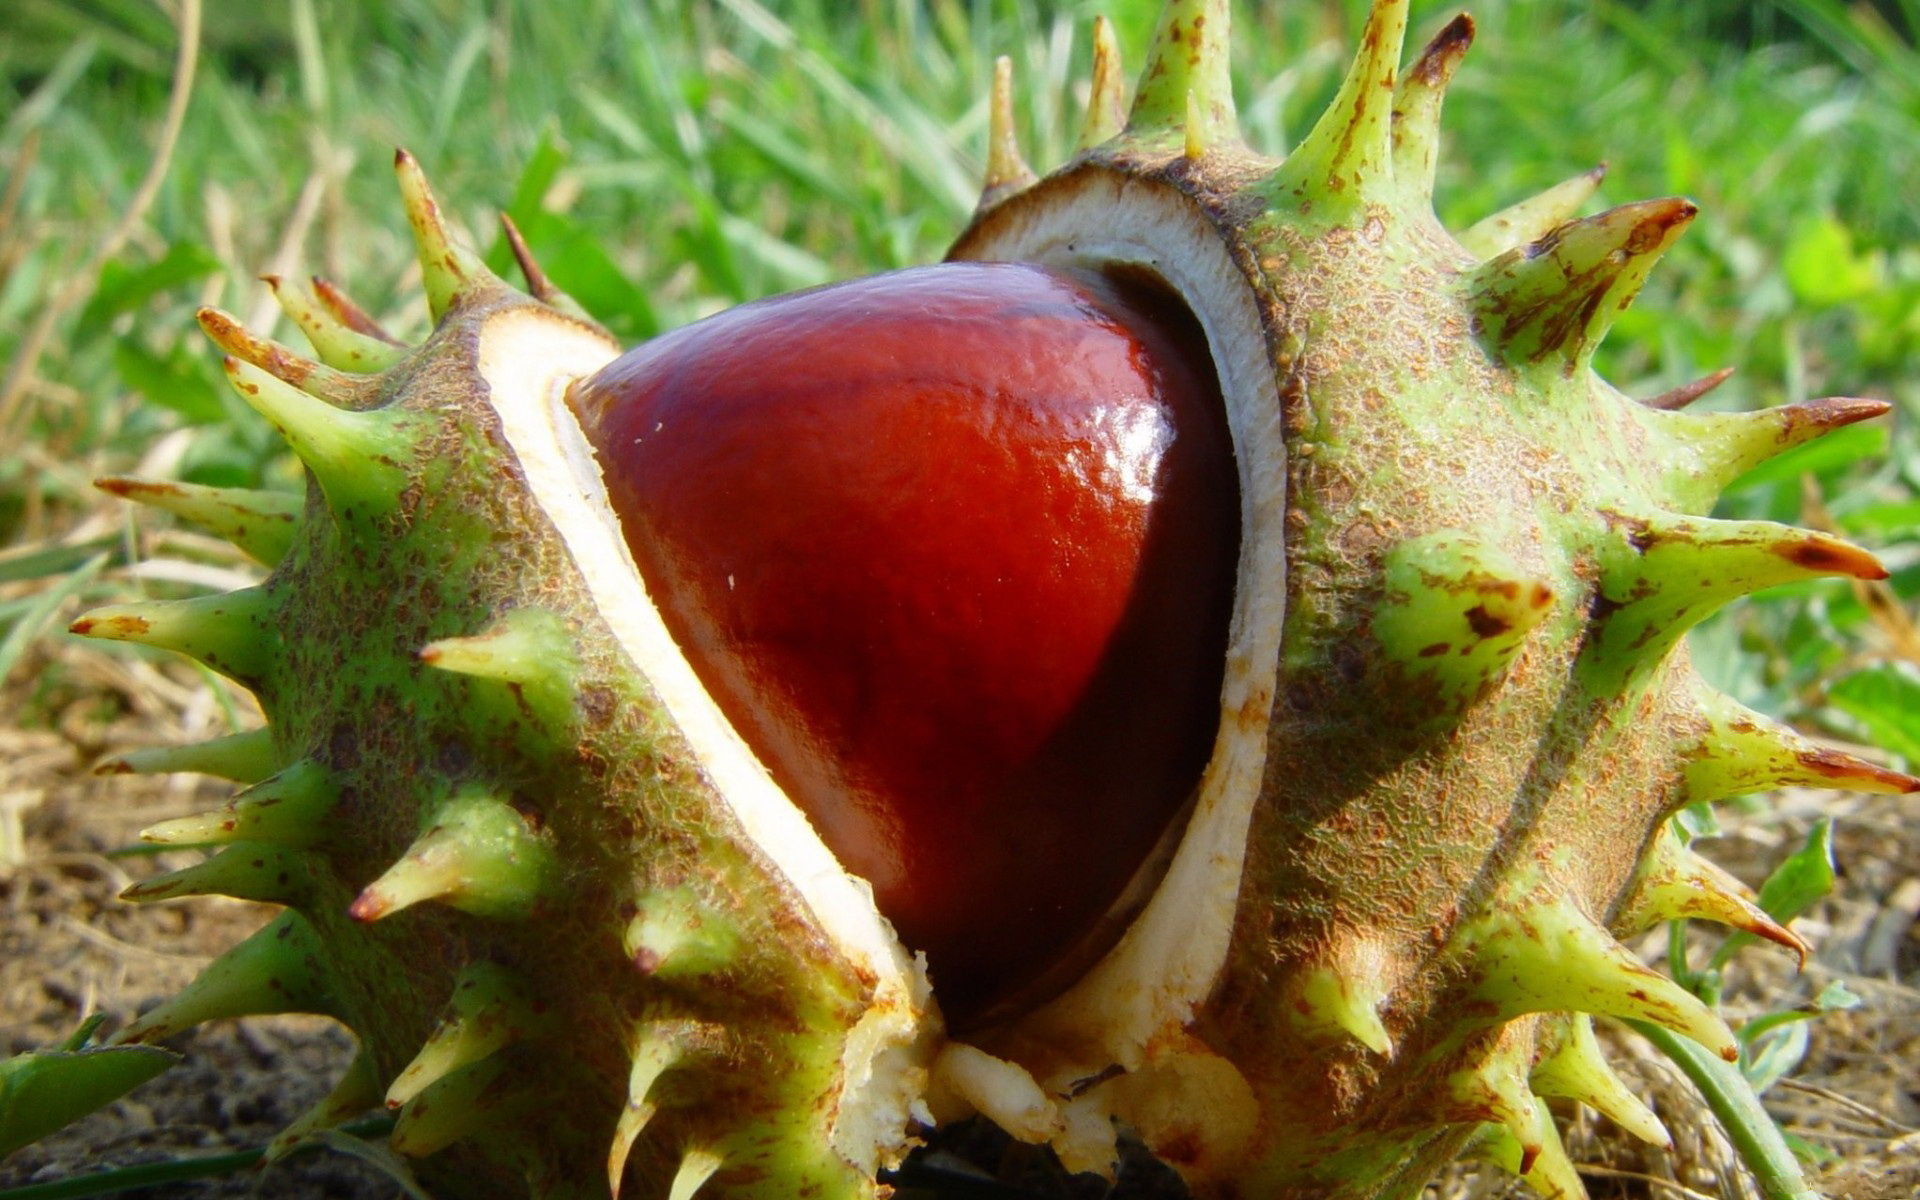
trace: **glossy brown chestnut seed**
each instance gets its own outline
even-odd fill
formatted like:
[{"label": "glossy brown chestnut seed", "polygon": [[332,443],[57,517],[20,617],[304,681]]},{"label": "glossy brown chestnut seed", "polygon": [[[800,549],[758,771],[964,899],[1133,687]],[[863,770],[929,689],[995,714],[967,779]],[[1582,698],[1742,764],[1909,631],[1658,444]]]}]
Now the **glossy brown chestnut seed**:
[{"label": "glossy brown chestnut seed", "polygon": [[926,951],[936,992],[951,1022],[978,1021],[1011,995],[1056,981],[1051,966],[1099,951],[1119,922],[1107,919],[1191,795],[1215,737],[1238,536],[1238,487],[1222,402],[1200,328],[1180,302],[1146,282],[1011,264],[955,263],[884,275],[747,305],[649,342],[573,388],[572,401],[599,456],[615,510],[649,591],[705,686],[845,866],[866,879],[908,948]]}]

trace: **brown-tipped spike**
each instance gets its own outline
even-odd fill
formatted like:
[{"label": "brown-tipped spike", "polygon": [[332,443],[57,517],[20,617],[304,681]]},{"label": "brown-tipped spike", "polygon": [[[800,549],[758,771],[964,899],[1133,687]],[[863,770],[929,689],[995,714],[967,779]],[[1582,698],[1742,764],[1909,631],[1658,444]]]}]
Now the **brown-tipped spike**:
[{"label": "brown-tipped spike", "polygon": [[296,849],[260,842],[235,842],[197,865],[145,879],[123,890],[121,900],[142,903],[198,896],[217,895],[266,903],[293,904],[305,901],[313,890],[322,861]]},{"label": "brown-tipped spike", "polygon": [[1701,683],[1696,684],[1699,712],[1705,728],[1691,753],[1685,776],[1684,802],[1710,802],[1787,786],[1823,787],[1886,794],[1920,793],[1920,778],[1890,769],[1835,748],[1817,743]]},{"label": "brown-tipped spike", "polygon": [[1538,1136],[1537,1102],[1527,1083],[1527,1066],[1531,1058],[1533,1040],[1529,1026],[1516,1023],[1499,1030],[1491,1046],[1480,1060],[1450,1075],[1446,1082],[1446,1099],[1436,1116],[1448,1123],[1492,1123],[1505,1127],[1520,1148],[1520,1174],[1528,1172],[1542,1145]]},{"label": "brown-tipped spike", "polygon": [[1618,675],[1661,660],[1687,629],[1738,597],[1779,585],[1830,576],[1872,580],[1886,578],[1886,569],[1870,552],[1831,536],[1769,522],[1704,519],[1662,513],[1634,516],[1607,513],[1614,535],[1601,551],[1600,608],[1586,654],[1594,670]]},{"label": "brown-tipped spike", "polygon": [[322,276],[312,275],[309,280],[315,296],[330,315],[346,327],[356,332],[397,347],[404,347],[405,343],[391,334],[374,318],[359,305],[340,287]]},{"label": "brown-tipped spike", "polygon": [[361,407],[371,400],[374,390],[370,380],[348,374],[309,359],[276,342],[254,336],[236,317],[216,308],[203,306],[196,314],[198,322],[209,338],[226,353],[258,367],[277,378],[310,394],[334,404],[349,407]]},{"label": "brown-tipped spike", "polygon": [[1473,272],[1470,301],[1477,314],[1477,327],[1489,347],[1515,366],[1549,362],[1568,376],[1584,368],[1615,319],[1634,299],[1652,268],[1699,211],[1686,199],[1671,198],[1628,205],[1560,226],[1538,240],[1488,260]]},{"label": "brown-tipped spike", "polygon": [[1446,90],[1474,38],[1475,24],[1464,12],[1449,22],[1424,50],[1399,83],[1392,112],[1393,173],[1397,184],[1410,202],[1431,203],[1438,159],[1441,110]]},{"label": "brown-tipped spike", "polygon": [[1603,162],[1484,219],[1459,234],[1457,238],[1464,248],[1481,259],[1488,259],[1514,248],[1536,241],[1576,216],[1581,207],[1596,193],[1607,172],[1607,165]]},{"label": "brown-tipped spike", "polygon": [[1357,54],[1337,95],[1299,147],[1286,158],[1275,177],[1275,188],[1315,204],[1315,211],[1331,211],[1337,218],[1350,217],[1372,203],[1388,203],[1393,200],[1394,170],[1392,136],[1395,84],[1408,21],[1409,0],[1375,0]]},{"label": "brown-tipped spike", "polygon": [[1007,197],[1030,187],[1038,179],[1024,159],[1019,146],[1013,102],[1012,61],[1005,55],[996,59],[989,103],[988,157],[979,209],[984,210],[998,204]]},{"label": "brown-tipped spike", "polygon": [[499,217],[503,232],[512,253],[531,294],[542,301],[547,301],[558,292],[537,262],[516,224],[508,213],[502,212]]},{"label": "brown-tipped spike", "polygon": [[553,847],[516,808],[476,787],[458,792],[435,809],[431,823],[400,860],[361,891],[348,910],[351,917],[364,922],[379,920],[418,903],[434,900],[477,915],[514,919],[529,916],[552,880],[555,868]]},{"label": "brown-tipped spike", "polygon": [[396,149],[394,164],[408,219],[414,233],[418,258],[431,314],[437,322],[466,296],[497,281],[478,258],[455,241],[446,227],[443,213],[417,161],[405,149]]},{"label": "brown-tipped spike", "polygon": [[205,486],[174,481],[146,480],[122,477],[95,479],[94,486],[115,496],[168,512],[226,539],[263,565],[277,565],[290,549],[306,500],[296,493]]},{"label": "brown-tipped spike", "polygon": [[1477,978],[1472,990],[1504,1018],[1543,1012],[1583,1012],[1648,1021],[1686,1035],[1727,1060],[1737,1061],[1740,1046],[1723,1021],[1700,999],[1670,979],[1649,968],[1568,899],[1555,897],[1526,901],[1496,900],[1485,913],[1464,927],[1462,968]]},{"label": "brown-tipped spike", "polygon": [[1842,427],[1884,415],[1891,407],[1884,401],[1846,397],[1827,397],[1790,405],[1743,412],[1647,412],[1642,417],[1679,443],[1669,460],[1676,499],[1691,511],[1709,510],[1723,490],[1742,474],[1777,456]]},{"label": "brown-tipped spike", "polygon": [[359,331],[345,323],[331,311],[309,287],[270,274],[262,277],[283,309],[300,328],[323,363],[339,370],[361,374],[382,372],[396,365],[404,355],[404,348],[377,337]]},{"label": "brown-tipped spike", "polygon": [[504,234],[518,265],[527,281],[531,294],[554,309],[585,322],[592,322],[592,317],[574,298],[554,285],[541,269],[517,226],[510,216],[503,212],[500,216]]},{"label": "brown-tipped spike", "polygon": [[1103,14],[1095,17],[1093,28],[1093,57],[1089,99],[1079,142],[1079,150],[1084,151],[1112,139],[1124,129],[1126,121],[1123,73],[1119,45],[1111,23]]},{"label": "brown-tipped spike", "polygon": [[1676,411],[1686,408],[1724,384],[1735,372],[1736,368],[1729,366],[1720,369],[1702,378],[1643,401],[1648,408],[1665,411]]},{"label": "brown-tipped spike", "polygon": [[1657,835],[1642,857],[1636,876],[1616,911],[1612,926],[1626,937],[1675,919],[1700,919],[1722,924],[1773,942],[1795,953],[1803,970],[1811,950],[1807,942],[1761,909],[1746,886],[1716,865],[1688,850],[1669,822]]},{"label": "brown-tipped spike", "polygon": [[72,634],[140,644],[181,653],[244,685],[254,687],[265,679],[277,661],[279,642],[277,598],[265,588],[251,587],[228,593],[177,600],[138,602],[89,610],[68,627]]}]

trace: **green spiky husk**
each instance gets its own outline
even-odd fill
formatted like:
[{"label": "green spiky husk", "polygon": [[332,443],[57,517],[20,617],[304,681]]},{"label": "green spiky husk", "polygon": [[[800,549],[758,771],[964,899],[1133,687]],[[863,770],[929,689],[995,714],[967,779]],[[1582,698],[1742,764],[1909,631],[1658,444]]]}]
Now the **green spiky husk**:
[{"label": "green spiky husk", "polygon": [[[495,323],[525,318],[588,342],[604,336],[488,279],[467,287],[431,338],[382,379],[361,410],[324,410],[263,374],[236,373],[237,386],[281,426],[315,472],[310,497],[273,573],[257,588],[212,602],[175,602],[91,615],[84,631],[153,641],[159,632],[254,690],[269,720],[270,744],[234,773],[256,784],[226,811],[151,831],[160,840],[225,844],[208,862],[133,888],[136,900],[219,891],[289,905],[295,911],[122,1036],[152,1040],[208,1018],[266,1011],[319,1011],[346,1022],[382,1092],[429,1042],[459,1028],[458,1002],[479,971],[504,980],[505,994],[465,1018],[486,1030],[414,1071],[394,1140],[452,1195],[605,1196],[610,1146],[620,1142],[643,1195],[716,1154],[719,1180],[765,1195],[864,1193],[875,1163],[850,1164],[833,1146],[845,1042],[875,1000],[873,979],[835,950],[731,817],[663,704],[596,615],[578,566],[529,490],[481,379],[477,348]],[[725,953],[670,957],[687,930]],[[636,1059],[659,1066],[650,1086],[629,1095]]]},{"label": "green spiky husk", "polygon": [[[897,1158],[924,1077],[941,1116],[979,1109],[1084,1168],[1109,1165],[1114,1118],[1133,1126],[1205,1195],[1377,1200],[1414,1195],[1437,1168],[1469,1148],[1521,1173],[1550,1200],[1580,1195],[1542,1096],[1581,1100],[1650,1139],[1661,1129],[1596,1056],[1589,1014],[1654,1021],[1726,1053],[1732,1036],[1708,1008],[1636,961],[1616,940],[1674,916],[1706,916],[1805,949],[1665,831],[1679,806],[1801,781],[1909,791],[1920,783],[1801,741],[1703,687],[1679,639],[1718,604],[1774,582],[1879,571],[1865,553],[1815,533],[1703,518],[1720,487],[1750,464],[1877,406],[1833,400],[1767,414],[1688,416],[1632,402],[1589,370],[1593,348],[1694,210],[1661,200],[1570,221],[1598,179],[1592,172],[1452,237],[1433,218],[1430,195],[1440,97],[1472,34],[1458,19],[1403,73],[1404,0],[1378,0],[1347,84],[1305,143],[1277,162],[1239,143],[1226,71],[1225,0],[1174,0],[1125,121],[1110,33],[1096,38],[1095,93],[1080,153],[1040,180],[1010,134],[1011,78],[997,72],[985,196],[953,254],[1148,271],[1181,293],[1207,330],[1233,411],[1246,531],[1219,745],[1168,880],[1114,954],[1058,999],[960,1047],[910,989],[850,952],[739,815],[708,746],[646,671],[598,575],[621,564],[587,554],[558,519],[595,489],[541,477],[504,409],[548,402],[491,374],[500,345],[563,348],[547,388],[614,351],[531,267],[531,297],[512,292],[448,242],[416,171],[401,170],[438,328],[422,347],[400,348],[330,288],[274,284],[326,367],[206,317],[241,392],[282,429],[313,475],[306,502],[117,482],[113,489],[217,527],[276,568],[260,586],[230,596],[92,614],[83,631],[183,649],[258,692],[270,731],[127,766],[208,771],[254,785],[222,812],[159,827],[154,840],[226,846],[203,866],[139,885],[136,899],[224,891],[295,909],[125,1036],[150,1040],[212,1017],[305,1008],[341,1017],[363,1052],[319,1124],[382,1092],[402,1109],[394,1141],[452,1194],[576,1196],[660,1195],[869,1196],[874,1166]],[[893,1121],[842,1120],[875,1094]]]}]

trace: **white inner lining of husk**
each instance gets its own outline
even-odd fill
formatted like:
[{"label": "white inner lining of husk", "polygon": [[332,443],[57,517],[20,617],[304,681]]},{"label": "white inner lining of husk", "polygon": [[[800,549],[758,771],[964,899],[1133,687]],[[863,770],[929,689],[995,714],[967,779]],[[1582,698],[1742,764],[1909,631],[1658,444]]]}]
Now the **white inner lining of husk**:
[{"label": "white inner lining of husk", "polygon": [[722,714],[673,640],[649,596],[610,506],[593,451],[564,401],[567,384],[611,362],[620,350],[602,336],[563,318],[530,307],[505,310],[487,320],[480,338],[479,366],[509,443],[538,499],[585,578],[600,614],[682,731],[716,793],[731,809],[748,839],[788,882],[815,916],[817,926],[852,964],[876,980],[867,1014],[850,1033],[843,1059],[845,1096],[863,1103],[841,1106],[834,1141],[848,1160],[876,1170],[875,1149],[892,1156],[902,1150],[907,1121],[924,1085],[925,1036],[929,1027],[929,991],[923,967],[907,954],[876,906],[868,883],[846,872]]}]

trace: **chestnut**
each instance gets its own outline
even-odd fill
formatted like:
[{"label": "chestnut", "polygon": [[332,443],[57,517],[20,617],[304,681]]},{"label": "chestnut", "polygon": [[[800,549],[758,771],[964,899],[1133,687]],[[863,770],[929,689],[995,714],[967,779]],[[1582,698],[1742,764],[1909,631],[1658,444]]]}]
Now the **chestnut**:
[{"label": "chestnut", "polygon": [[1191,795],[1215,738],[1238,539],[1239,499],[1225,412],[1201,330],[1179,301],[1149,280],[1013,264],[951,263],[862,279],[747,305],[650,341],[573,387],[569,397],[598,458],[629,549],[670,631],[724,712],[849,871],[865,878],[908,948],[925,953],[948,1020],[965,1026],[1013,997],[1066,982],[1119,932],[1112,915]]}]

